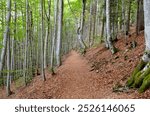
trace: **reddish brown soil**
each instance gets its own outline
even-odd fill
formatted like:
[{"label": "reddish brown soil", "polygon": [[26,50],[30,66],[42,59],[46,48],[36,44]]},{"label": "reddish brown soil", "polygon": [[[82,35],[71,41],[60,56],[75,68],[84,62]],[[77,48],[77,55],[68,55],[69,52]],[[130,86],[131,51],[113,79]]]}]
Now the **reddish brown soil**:
[{"label": "reddish brown soil", "polygon": [[[141,33],[137,38],[135,37],[134,33],[128,41],[130,41],[136,38],[136,40],[138,44],[137,48],[131,49],[130,47],[130,43],[126,48],[124,41],[124,39],[120,39],[115,45],[119,50],[119,52],[114,55],[111,55],[110,51],[106,49],[105,49],[103,45],[98,46],[100,47],[90,49],[88,50],[85,56],[83,56],[78,53],[74,51],[71,51],[71,52],[63,63],[63,64],[59,69],[58,67],[57,74],[53,76],[51,76],[47,71],[46,74],[47,80],[48,81],[44,82],[40,78],[40,76],[35,78],[34,79],[27,87],[23,87],[17,90],[14,94],[7,98],[42,98],[53,99],[58,98],[63,99],[68,98],[72,99],[77,98],[77,99],[88,98],[98,98],[102,99],[107,98],[105,99],[112,98],[124,98],[122,99],[131,98],[150,98],[150,90],[147,90],[145,93],[141,94],[138,93],[137,90],[129,90],[125,92],[118,92],[116,93],[112,91],[112,88],[118,83],[124,85],[133,70],[138,63],[142,54],[144,50],[144,42],[143,33]],[[4,92],[1,93],[4,93],[0,95],[0,98],[6,98]],[[5,90],[0,90],[3,91]]]}]

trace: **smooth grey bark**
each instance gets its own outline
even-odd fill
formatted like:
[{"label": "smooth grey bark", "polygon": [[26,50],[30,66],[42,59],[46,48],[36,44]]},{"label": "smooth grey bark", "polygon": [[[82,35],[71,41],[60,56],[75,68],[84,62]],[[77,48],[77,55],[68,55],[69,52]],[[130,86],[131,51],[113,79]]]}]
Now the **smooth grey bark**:
[{"label": "smooth grey bark", "polygon": [[95,34],[96,30],[96,18],[97,4],[97,0],[96,0],[94,4],[93,5],[93,28],[92,32],[93,30],[92,37],[93,37],[91,42],[91,46],[95,45],[94,44],[95,38],[96,36],[96,32]]},{"label": "smooth grey bark", "polygon": [[6,22],[6,26],[4,34],[3,45],[2,52],[1,50],[0,63],[0,76],[1,78],[3,68],[4,66],[4,62],[6,54],[7,44],[8,39],[9,37],[10,27],[11,13],[11,0],[7,0],[7,11]]},{"label": "smooth grey bark", "polygon": [[90,6],[90,10],[89,23],[89,47],[91,47],[91,43],[92,35],[92,14],[93,4],[93,0],[91,0]]},{"label": "smooth grey bark", "polygon": [[48,46],[50,42],[49,40],[50,34],[50,28],[51,30],[50,25],[50,21],[51,15],[50,17],[51,13],[50,15],[51,11],[51,0],[49,0],[48,3],[48,13],[46,12],[45,1],[44,2],[44,8],[45,14],[47,21],[47,26],[49,27],[46,28],[46,32],[44,44],[44,68],[46,68],[48,64],[48,60],[47,62],[48,56],[48,50],[49,52]]},{"label": "smooth grey bark", "polygon": [[106,27],[107,39],[108,45],[110,50],[112,54],[116,53],[116,49],[113,45],[111,38],[111,34],[110,25],[110,0],[106,0]]},{"label": "smooth grey bark", "polygon": [[57,17],[58,5],[58,0],[54,0],[54,32],[52,42],[51,55],[51,60],[50,58],[51,62],[51,71],[52,75],[55,74],[54,71],[54,59],[55,55],[54,57],[55,44],[57,36],[57,19],[58,21]]},{"label": "smooth grey bark", "polygon": [[10,36],[8,37],[7,46],[7,75],[6,88],[6,94],[8,97],[11,93],[10,87],[11,73],[10,74],[11,69],[10,60],[11,59],[10,56],[11,58],[10,53]]},{"label": "smooth grey bark", "polygon": [[148,0],[144,0],[144,17],[145,21],[144,19],[145,25],[145,41],[146,47],[146,51],[150,51],[150,19],[149,21],[150,17],[150,1]]},{"label": "smooth grey bark", "polygon": [[80,45],[84,52],[85,52],[87,47],[83,40],[83,33],[84,29],[85,17],[85,10],[86,4],[86,0],[82,0],[82,7],[81,20],[78,21],[78,28],[77,32],[78,34],[78,38]]},{"label": "smooth grey bark", "polygon": [[23,67],[24,71],[23,74],[25,85],[27,85],[27,73],[28,67],[27,69],[27,64],[28,60],[27,62],[28,47],[29,33],[29,4],[28,0],[26,0],[26,33],[25,46],[24,60]]},{"label": "smooth grey bark", "polygon": [[145,46],[146,44],[145,49],[145,53],[143,55],[142,60],[145,62],[149,62],[150,60],[150,19],[149,21],[150,17],[150,1],[148,0],[144,0],[144,15],[145,29]]},{"label": "smooth grey bark", "polygon": [[61,64],[61,54],[62,40],[62,30],[63,16],[63,0],[59,0],[59,5],[58,10],[59,8],[58,13],[58,26],[57,35],[56,50],[56,62],[57,66],[60,66]]},{"label": "smooth grey bark", "polygon": [[43,9],[44,11],[43,6],[43,0],[41,0],[41,24],[42,22],[41,27],[41,75],[44,82],[46,79],[45,75],[44,62],[44,40],[43,42],[44,34],[44,18]]},{"label": "smooth grey bark", "polygon": [[[11,70],[15,70],[15,55],[14,57],[15,53],[15,49],[14,51],[16,37],[17,25],[17,11],[16,0],[14,2],[15,13],[14,20],[14,31],[13,29],[14,36],[11,41],[11,48],[12,46],[11,53]],[[11,75],[11,81],[14,76],[14,72],[12,72]]]},{"label": "smooth grey bark", "polygon": [[44,45],[44,70],[47,66],[47,52],[48,40],[48,35],[49,31],[48,33],[49,29],[46,29],[46,32]]}]

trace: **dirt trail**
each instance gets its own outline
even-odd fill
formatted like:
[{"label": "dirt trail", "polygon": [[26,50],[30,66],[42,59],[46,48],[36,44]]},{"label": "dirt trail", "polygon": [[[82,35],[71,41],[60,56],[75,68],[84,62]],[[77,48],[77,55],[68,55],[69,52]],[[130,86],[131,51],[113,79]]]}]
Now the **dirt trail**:
[{"label": "dirt trail", "polygon": [[58,68],[57,73],[56,75],[52,77],[49,73],[46,73],[47,80],[46,82],[42,82],[40,78],[36,77],[30,85],[19,90],[13,95],[9,98],[37,98],[58,99],[80,99],[107,98],[123,98],[119,96],[112,96],[112,84],[107,78],[103,78],[103,77],[104,76],[99,74],[94,71],[90,71],[91,69],[90,65],[86,59],[85,57],[74,51],[72,51],[69,55],[64,61],[62,66]]},{"label": "dirt trail", "polygon": [[94,76],[92,72],[90,72],[90,68],[85,59],[76,52],[74,51],[73,50],[68,58],[67,58],[62,67],[61,66],[58,72],[60,74],[58,74],[63,81],[62,80],[61,94],[57,97],[60,98],[94,98],[96,93],[96,86],[99,84],[94,81]]}]

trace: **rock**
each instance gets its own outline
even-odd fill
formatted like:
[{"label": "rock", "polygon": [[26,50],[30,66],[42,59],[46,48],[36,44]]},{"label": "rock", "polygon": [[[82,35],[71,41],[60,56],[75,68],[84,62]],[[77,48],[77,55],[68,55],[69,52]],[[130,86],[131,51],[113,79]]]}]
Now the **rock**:
[{"label": "rock", "polygon": [[115,56],[114,59],[118,59],[119,57],[120,56]]},{"label": "rock", "polygon": [[129,50],[130,49],[126,49],[124,52],[125,55]]},{"label": "rock", "polygon": [[99,70],[96,70],[96,73],[99,73]]},{"label": "rock", "polygon": [[95,68],[92,68],[91,67],[90,72],[95,70],[93,69]]}]

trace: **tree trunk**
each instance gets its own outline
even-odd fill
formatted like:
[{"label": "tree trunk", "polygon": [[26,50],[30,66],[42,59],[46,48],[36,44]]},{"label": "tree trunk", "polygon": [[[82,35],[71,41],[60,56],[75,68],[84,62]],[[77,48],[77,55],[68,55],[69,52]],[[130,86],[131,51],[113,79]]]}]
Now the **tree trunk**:
[{"label": "tree trunk", "polygon": [[111,38],[110,24],[110,0],[106,0],[106,26],[107,36],[107,40],[109,48],[112,53],[112,54],[116,53],[116,49],[113,44]]},{"label": "tree trunk", "polygon": [[129,4],[128,2],[128,14],[127,18],[126,31],[126,35],[128,35],[130,30],[130,20],[131,8],[131,2],[133,1],[129,0],[128,0]]},{"label": "tree trunk", "polygon": [[[14,32],[13,30],[14,34],[14,38],[10,41],[12,41],[11,44],[12,48],[11,57],[11,70],[15,71],[13,70],[15,70],[15,65],[14,67],[15,61],[15,56],[14,58],[15,52],[14,48],[15,46],[16,35],[17,27],[17,13],[16,0],[14,2],[15,13],[14,22]],[[11,75],[11,81],[14,76],[14,72],[12,72]]]},{"label": "tree trunk", "polygon": [[84,44],[83,35],[84,30],[85,16],[85,10],[86,4],[86,0],[82,0],[82,8],[81,21],[79,21],[79,26],[77,31],[78,35],[78,39],[81,47],[83,50],[83,54],[85,52],[87,47],[85,43]]},{"label": "tree trunk", "polygon": [[49,31],[48,33],[49,29],[50,28],[46,29],[46,33],[45,37],[44,41],[45,39],[44,46],[44,70],[47,66],[47,49],[48,43],[48,39],[49,33],[48,35]]},{"label": "tree trunk", "polygon": [[25,47],[24,60],[24,72],[23,76],[25,81],[24,80],[25,84],[26,86],[27,84],[27,72],[28,70],[27,65],[27,61],[28,47],[29,33],[29,5],[28,0],[26,0],[26,34]]},{"label": "tree trunk", "polygon": [[144,30],[144,15],[143,4],[143,0],[138,0],[137,2],[138,6],[137,11],[137,18],[136,31],[137,36],[138,35],[140,31]]},{"label": "tree trunk", "polygon": [[89,47],[91,47],[91,42],[92,36],[91,38],[92,26],[92,14],[93,4],[93,0],[91,0],[90,6],[90,10],[89,23]]},{"label": "tree trunk", "polygon": [[44,11],[43,6],[43,0],[41,0],[41,17],[42,15],[41,20],[41,24],[42,22],[41,27],[41,75],[44,82],[46,79],[45,75],[44,62],[44,44],[43,40],[44,36],[44,18],[43,9]]},{"label": "tree trunk", "polygon": [[57,19],[58,21],[57,17],[58,5],[58,0],[54,0],[54,32],[52,42],[51,55],[51,71],[52,75],[55,74],[54,69],[54,61],[55,55],[54,57],[55,44],[57,36]]},{"label": "tree trunk", "polygon": [[58,25],[57,36],[57,40],[56,45],[57,43],[56,47],[57,45],[56,50],[56,60],[57,66],[60,66],[61,64],[61,54],[62,40],[62,29],[63,15],[63,0],[59,0],[59,4],[58,17]]},{"label": "tree trunk", "polygon": [[11,58],[10,53],[10,36],[8,37],[7,46],[7,68],[8,72],[7,73],[7,77],[6,90],[6,94],[8,97],[11,93],[10,86],[10,82],[11,78],[9,77],[11,77],[10,70],[11,69],[10,64],[10,56]]}]

